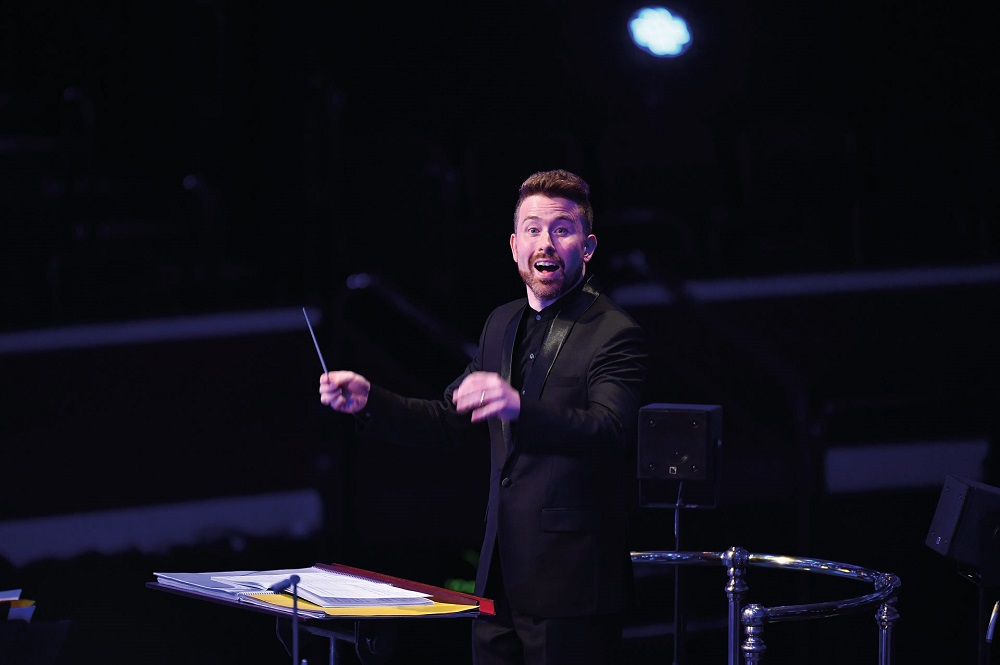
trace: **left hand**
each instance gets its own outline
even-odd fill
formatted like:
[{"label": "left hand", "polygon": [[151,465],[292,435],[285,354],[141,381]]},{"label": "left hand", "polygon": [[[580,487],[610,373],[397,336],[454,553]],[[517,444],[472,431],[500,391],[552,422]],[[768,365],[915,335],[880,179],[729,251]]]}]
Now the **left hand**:
[{"label": "left hand", "polygon": [[520,409],[520,395],[512,386],[504,381],[498,374],[490,372],[473,372],[466,377],[452,395],[452,399],[458,412],[463,413],[471,411],[471,422],[478,422],[495,415],[505,421],[512,421],[517,419]]}]

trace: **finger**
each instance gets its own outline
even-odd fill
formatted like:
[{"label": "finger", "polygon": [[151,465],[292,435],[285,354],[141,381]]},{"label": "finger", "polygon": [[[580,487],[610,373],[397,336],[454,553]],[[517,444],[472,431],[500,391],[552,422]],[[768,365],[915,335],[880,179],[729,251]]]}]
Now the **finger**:
[{"label": "finger", "polygon": [[336,411],[349,413],[351,411],[350,406],[350,401],[346,396],[339,394],[329,400],[329,406]]},{"label": "finger", "polygon": [[[479,392],[474,392],[472,388],[464,384],[453,394],[453,402],[456,408],[460,412],[465,412],[471,410],[477,405]],[[474,393],[477,397],[472,397]]]},{"label": "finger", "polygon": [[321,391],[321,403],[327,404],[332,406],[337,400],[343,398],[343,394],[341,390],[337,389],[335,390]]},{"label": "finger", "polygon": [[500,403],[488,403],[483,407],[473,409],[471,415],[471,422],[480,422],[499,412],[501,408]]}]

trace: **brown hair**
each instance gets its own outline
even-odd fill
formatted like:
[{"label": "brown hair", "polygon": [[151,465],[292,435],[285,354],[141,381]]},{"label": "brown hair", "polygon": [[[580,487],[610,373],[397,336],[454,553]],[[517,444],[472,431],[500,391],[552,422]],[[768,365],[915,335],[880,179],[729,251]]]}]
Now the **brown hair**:
[{"label": "brown hair", "polygon": [[539,194],[551,197],[560,197],[565,198],[577,204],[583,224],[585,235],[591,235],[593,227],[593,210],[589,199],[590,193],[589,185],[580,177],[570,172],[561,169],[534,173],[523,182],[519,189],[519,195],[515,208],[514,223],[516,232],[517,226],[517,213],[524,199],[532,195]]}]

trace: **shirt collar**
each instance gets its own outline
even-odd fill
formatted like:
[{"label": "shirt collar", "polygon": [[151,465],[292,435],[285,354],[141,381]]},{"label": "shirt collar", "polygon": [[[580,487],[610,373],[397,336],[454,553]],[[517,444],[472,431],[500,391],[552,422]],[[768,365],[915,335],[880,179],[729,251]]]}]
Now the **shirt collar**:
[{"label": "shirt collar", "polygon": [[533,315],[540,315],[540,320],[552,320],[561,311],[564,306],[582,292],[583,288],[587,281],[585,276],[580,282],[568,292],[559,297],[555,302],[544,308],[539,312],[534,310],[529,304],[526,309]]}]

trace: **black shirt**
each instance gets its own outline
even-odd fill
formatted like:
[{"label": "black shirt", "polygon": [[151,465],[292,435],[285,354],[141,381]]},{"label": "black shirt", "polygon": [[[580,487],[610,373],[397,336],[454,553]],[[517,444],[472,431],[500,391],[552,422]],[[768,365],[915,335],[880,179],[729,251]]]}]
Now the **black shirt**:
[{"label": "black shirt", "polygon": [[582,289],[585,280],[581,279],[580,283],[553,303],[540,312],[536,312],[530,305],[526,306],[519,325],[513,353],[511,384],[516,390],[521,391],[527,380],[553,321],[566,301],[571,299],[578,292]]}]

